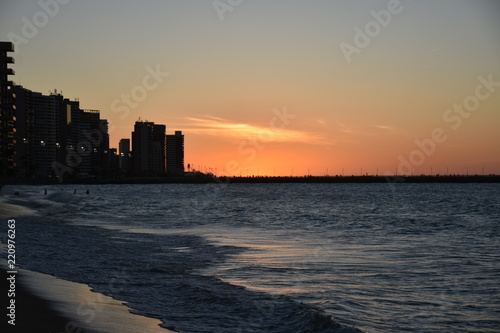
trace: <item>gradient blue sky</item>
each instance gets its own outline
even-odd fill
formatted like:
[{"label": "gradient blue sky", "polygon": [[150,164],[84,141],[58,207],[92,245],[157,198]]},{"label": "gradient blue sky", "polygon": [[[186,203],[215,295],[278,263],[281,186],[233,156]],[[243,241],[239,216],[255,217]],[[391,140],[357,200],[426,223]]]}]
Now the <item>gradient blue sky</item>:
[{"label": "gradient blue sky", "polygon": [[[354,45],[355,27],[363,28],[374,19],[370,11],[386,10],[390,1],[352,1],[244,0],[220,19],[212,1],[83,1],[73,0],[58,7],[58,12],[30,38],[17,48],[14,81],[32,90],[45,93],[57,89],[70,99],[79,98],[82,108],[97,109],[111,122],[111,142],[115,147],[120,138],[129,137],[135,121],[140,118],[167,125],[167,131],[183,130],[186,136],[186,162],[195,166],[217,168],[219,174],[338,174],[374,173],[404,169],[402,160],[410,163],[414,173],[466,172],[467,166],[471,173],[500,173],[500,86],[455,130],[443,117],[445,111],[475,93],[479,75],[500,83],[500,1],[488,0],[400,1],[400,12],[348,63],[340,47],[342,42]],[[0,40],[7,40],[13,34],[23,36],[23,18],[33,23],[33,16],[43,10],[38,2],[6,0],[0,4]],[[170,74],[124,117],[112,106],[114,101],[143,83],[147,69],[158,67]],[[427,140],[435,128],[442,128],[447,138],[421,160],[415,140]],[[269,129],[277,111],[295,115],[279,129]]]}]

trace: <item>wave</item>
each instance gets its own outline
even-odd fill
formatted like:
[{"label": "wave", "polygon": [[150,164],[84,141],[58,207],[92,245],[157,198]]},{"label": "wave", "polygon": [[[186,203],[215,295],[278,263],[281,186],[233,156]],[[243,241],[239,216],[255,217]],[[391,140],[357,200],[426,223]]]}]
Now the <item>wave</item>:
[{"label": "wave", "polygon": [[49,192],[48,194],[41,193],[32,189],[28,190],[24,190],[18,191],[2,196],[0,214],[10,217],[31,216],[40,216],[38,217],[50,216],[70,212],[78,208],[80,202],[86,197],[74,193],[62,190]]},{"label": "wave", "polygon": [[12,202],[5,198],[0,198],[0,218],[3,219],[13,218],[23,216],[36,216],[37,214],[36,210],[31,209],[22,205],[18,205]]},{"label": "wave", "polygon": [[[63,279],[88,284],[96,291],[127,302],[134,312],[146,316],[158,318],[163,321],[163,327],[181,332],[248,332],[359,333],[357,329],[342,326],[322,310],[281,295],[275,296],[227,283],[213,276],[208,276],[198,273],[211,265],[225,261],[229,256],[242,252],[242,248],[227,246],[222,247],[211,244],[201,236],[179,234],[175,235],[131,233],[89,226],[75,225],[67,222],[67,216],[46,215],[42,224],[37,217],[24,217],[17,227],[22,235],[18,243],[20,263],[24,268],[56,276]],[[75,200],[63,194],[55,194],[36,202],[47,204],[52,208],[58,205],[73,205]]]}]

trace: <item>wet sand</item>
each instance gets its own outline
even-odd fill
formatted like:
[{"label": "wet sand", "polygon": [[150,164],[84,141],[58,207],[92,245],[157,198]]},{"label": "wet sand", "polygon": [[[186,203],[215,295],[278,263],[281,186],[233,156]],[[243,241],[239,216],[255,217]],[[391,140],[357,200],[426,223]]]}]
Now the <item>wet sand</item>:
[{"label": "wet sand", "polygon": [[[89,286],[63,280],[44,274],[18,269],[16,276],[15,299],[15,326],[8,324],[1,323],[3,327],[8,326],[7,332],[18,333],[24,332],[71,333],[110,333],[114,332],[131,333],[164,333],[173,332],[159,326],[159,320],[133,314],[128,307],[121,302],[98,293],[92,292]],[[9,289],[9,283],[7,279],[9,275],[5,269],[5,260],[2,264],[2,292],[6,294]],[[7,323],[9,319],[6,315],[9,298],[4,295],[3,320]]]},{"label": "wet sand", "polygon": [[[7,310],[9,299],[7,295],[3,295],[2,318],[3,321],[2,326],[7,328],[7,332],[17,333],[26,332],[54,332],[52,333],[66,332],[66,328],[71,329],[69,320],[58,313],[53,309],[47,301],[30,293],[20,283],[16,283],[15,294],[15,325],[8,324],[10,318],[5,315],[11,310]],[[9,289],[9,284],[7,280],[8,275],[6,271],[2,269],[2,292],[6,294]]]},{"label": "wet sand", "polygon": [[[4,256],[0,261],[0,268],[2,275],[2,287],[1,291],[3,295],[2,312],[2,327],[8,327],[7,332],[18,333],[24,332],[71,333],[113,333],[117,332],[128,333],[163,333],[174,332],[159,326],[162,321],[137,315],[130,312],[131,309],[122,302],[99,293],[92,292],[89,286],[60,279],[48,275],[17,268],[15,291],[15,326],[8,324],[8,308],[10,299],[14,298],[7,295],[10,288],[10,282],[6,279],[12,275],[7,273],[7,262]],[[0,201],[0,218],[4,220],[15,217],[37,214],[27,207]],[[0,242],[2,252],[6,252],[6,245]]]}]

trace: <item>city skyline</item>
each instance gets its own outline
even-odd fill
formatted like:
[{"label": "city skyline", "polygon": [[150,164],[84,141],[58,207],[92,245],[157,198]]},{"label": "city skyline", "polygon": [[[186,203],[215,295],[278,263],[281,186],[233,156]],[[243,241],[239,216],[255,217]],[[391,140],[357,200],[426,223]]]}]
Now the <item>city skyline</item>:
[{"label": "city skyline", "polygon": [[193,1],[148,2],[149,6],[111,1],[105,3],[46,0],[35,3],[4,2],[1,6],[0,22],[1,40],[16,42],[14,82],[44,93],[57,89],[72,100],[78,98],[86,109],[98,109],[109,122],[111,146],[117,147],[119,139],[130,138],[130,129],[138,118],[151,120],[183,131],[187,137],[185,162],[195,166],[206,166],[226,175],[382,174],[389,173],[439,174],[456,173],[465,174],[500,173],[500,135],[496,128],[500,118],[500,46],[495,35],[499,28],[500,5],[493,1],[445,1],[438,3],[426,1],[318,2],[306,4],[295,1],[276,1],[271,4],[261,1],[208,2],[204,5]]},{"label": "city skyline", "polygon": [[184,137],[181,131],[175,131],[174,135],[166,135],[166,125],[137,120],[130,138],[121,138],[119,144],[119,149],[110,147],[108,120],[101,118],[101,110],[81,109],[79,100],[71,101],[55,89],[46,95],[16,84],[12,80],[16,72],[10,67],[16,60],[11,56],[15,49],[13,42],[0,42],[0,179],[43,180],[57,179],[61,183],[68,180],[95,178],[113,179],[127,177],[145,177],[184,176]]}]

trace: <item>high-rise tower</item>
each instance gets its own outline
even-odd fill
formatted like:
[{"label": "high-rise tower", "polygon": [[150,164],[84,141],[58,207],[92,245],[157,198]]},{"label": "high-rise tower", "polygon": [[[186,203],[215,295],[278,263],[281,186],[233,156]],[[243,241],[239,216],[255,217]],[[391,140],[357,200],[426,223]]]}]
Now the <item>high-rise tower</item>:
[{"label": "high-rise tower", "polygon": [[147,176],[162,176],[165,172],[165,132],[166,126],[148,122],[137,121],[134,127],[134,131],[132,134],[132,161],[133,171],[136,175]]},{"label": "high-rise tower", "polygon": [[181,131],[175,131],[175,135],[167,135],[166,143],[167,147],[167,171],[169,175],[184,175],[184,136]]},{"label": "high-rise tower", "polygon": [[0,176],[8,176],[14,173],[16,167],[15,154],[16,156],[15,146],[16,142],[15,135],[16,130],[15,123],[16,119],[15,114],[15,94],[12,92],[13,82],[9,80],[9,75],[14,75],[14,70],[7,66],[14,63],[14,59],[7,54],[14,51],[14,45],[10,42],[0,42]]}]

